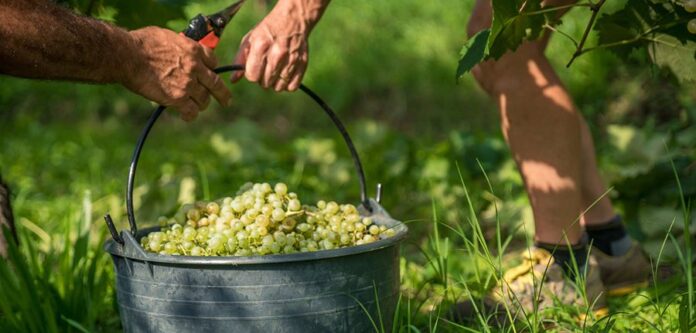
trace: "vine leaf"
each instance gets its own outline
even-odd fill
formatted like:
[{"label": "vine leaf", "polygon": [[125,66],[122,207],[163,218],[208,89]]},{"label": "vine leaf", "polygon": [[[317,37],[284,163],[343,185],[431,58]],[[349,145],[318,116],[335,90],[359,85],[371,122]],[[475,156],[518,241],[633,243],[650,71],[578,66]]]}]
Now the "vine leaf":
[{"label": "vine leaf", "polygon": [[459,82],[463,75],[470,71],[473,67],[484,60],[488,53],[487,48],[488,39],[490,34],[490,29],[486,29],[478,32],[465,43],[460,52],[460,57],[456,73],[456,81]]},{"label": "vine leaf", "polygon": [[492,0],[493,17],[490,34],[488,41],[489,58],[498,59],[507,52],[516,50],[524,40],[532,40],[538,38],[543,28],[545,21],[545,16],[530,13],[541,9],[541,0]]},{"label": "vine leaf", "polygon": [[676,37],[666,34],[656,34],[653,40],[654,42],[648,48],[649,53],[653,62],[659,66],[669,68],[681,82],[689,81],[696,82],[696,42],[690,40],[685,43],[680,42]]}]

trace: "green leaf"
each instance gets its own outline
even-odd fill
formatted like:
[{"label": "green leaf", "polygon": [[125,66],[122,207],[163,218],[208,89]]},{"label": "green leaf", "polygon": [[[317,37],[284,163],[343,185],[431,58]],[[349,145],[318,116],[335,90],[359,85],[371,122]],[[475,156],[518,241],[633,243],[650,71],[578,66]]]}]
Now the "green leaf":
[{"label": "green leaf", "polygon": [[531,40],[535,39],[539,36],[545,22],[545,16],[540,14],[530,14],[541,9],[541,0],[492,0],[493,17],[488,45],[489,57],[495,59],[499,58],[508,51],[514,51],[525,40]]},{"label": "green leaf", "polygon": [[696,82],[696,42],[690,40],[683,43],[673,36],[665,34],[657,34],[652,39],[653,41],[648,48],[649,53],[654,63],[661,67],[669,68],[682,83],[687,81]]},{"label": "green leaf", "polygon": [[487,54],[487,50],[486,47],[490,33],[490,29],[486,29],[478,32],[465,43],[460,52],[460,57],[456,73],[456,80],[459,81],[463,75],[471,70],[472,68],[483,60]]}]

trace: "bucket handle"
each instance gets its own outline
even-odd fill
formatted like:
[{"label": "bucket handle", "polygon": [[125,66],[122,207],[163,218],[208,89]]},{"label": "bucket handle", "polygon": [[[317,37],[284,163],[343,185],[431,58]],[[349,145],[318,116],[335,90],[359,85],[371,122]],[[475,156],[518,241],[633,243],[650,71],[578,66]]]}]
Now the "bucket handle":
[{"label": "bucket handle", "polygon": [[[299,88],[307,95],[316,102],[332,121],[342,136],[347,146],[353,160],[360,186],[360,192],[361,202],[364,208],[371,212],[373,209],[367,196],[365,176],[361,162],[352,140],[349,135],[345,127],[336,114],[316,93],[301,83]],[[167,107],[160,105],[153,113],[148,120],[139,137],[133,153],[129,171],[126,196],[127,213],[132,236],[136,236],[137,230],[133,206],[133,199],[134,181],[138,163],[143,146],[154,124]],[[109,214],[105,214],[105,220],[111,234],[115,241],[122,245],[124,244],[123,238],[119,235]],[[245,70],[243,65],[229,65],[215,68],[214,73],[220,73]]]}]

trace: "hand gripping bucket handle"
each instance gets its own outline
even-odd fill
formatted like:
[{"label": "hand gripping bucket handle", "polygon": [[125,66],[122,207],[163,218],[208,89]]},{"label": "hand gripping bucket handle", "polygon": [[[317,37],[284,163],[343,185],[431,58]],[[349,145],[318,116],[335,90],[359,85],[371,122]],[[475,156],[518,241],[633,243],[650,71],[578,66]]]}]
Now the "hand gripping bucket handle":
[{"label": "hand gripping bucket handle", "polygon": [[[314,100],[332,121],[342,136],[349,150],[354,163],[360,186],[360,194],[362,206],[371,213],[373,209],[366,192],[366,185],[365,176],[359,156],[350,137],[343,124],[333,110],[314,92],[301,83],[300,89],[307,95]],[[154,124],[167,107],[161,105],[153,112],[141,133],[136,144],[131,160],[128,178],[126,198],[127,212],[131,233],[135,237],[138,230],[133,207],[133,193],[135,176],[140,155],[145,142]],[[109,230],[114,240],[123,246],[124,239],[119,235],[109,214],[105,214],[105,219]],[[230,65],[217,68],[213,72],[220,73],[245,70],[243,65]],[[381,194],[380,188],[378,185],[377,203]]]}]

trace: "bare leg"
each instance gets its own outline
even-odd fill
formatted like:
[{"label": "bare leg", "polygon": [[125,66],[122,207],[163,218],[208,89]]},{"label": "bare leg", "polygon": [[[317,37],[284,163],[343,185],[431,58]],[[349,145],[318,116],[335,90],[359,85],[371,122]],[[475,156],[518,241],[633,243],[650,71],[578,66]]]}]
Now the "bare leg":
[{"label": "bare leg", "polygon": [[581,138],[583,162],[582,185],[582,191],[583,209],[587,210],[584,215],[583,219],[584,225],[595,225],[604,223],[611,220],[616,214],[613,208],[611,201],[608,196],[607,189],[599,175],[596,161],[593,141],[587,125],[583,118],[581,121]]},{"label": "bare leg", "polygon": [[[583,233],[581,224],[582,214],[594,201],[601,197],[605,190],[597,171],[592,140],[585,121],[577,111],[569,95],[543,53],[547,39],[536,42],[525,42],[517,51],[507,54],[495,62],[490,61],[475,68],[474,75],[483,88],[497,101],[500,110],[503,133],[522,175],[534,214],[535,224],[535,240],[546,243],[563,243],[566,237],[572,243],[578,243]],[[469,25],[469,35],[490,25],[490,2],[478,1]],[[609,220],[614,214],[609,199],[604,197],[583,216],[591,223],[600,223]]]}]

